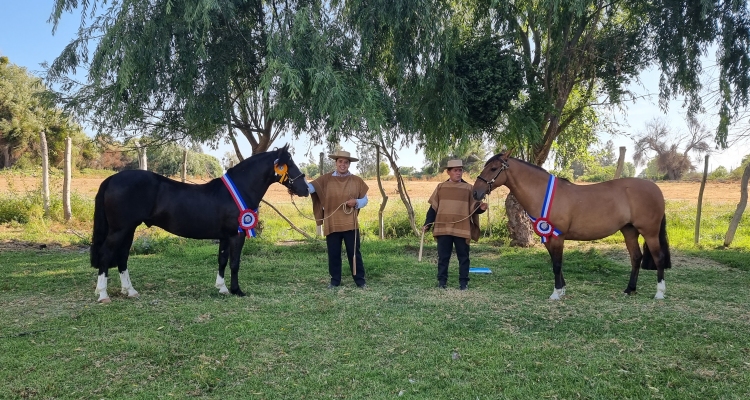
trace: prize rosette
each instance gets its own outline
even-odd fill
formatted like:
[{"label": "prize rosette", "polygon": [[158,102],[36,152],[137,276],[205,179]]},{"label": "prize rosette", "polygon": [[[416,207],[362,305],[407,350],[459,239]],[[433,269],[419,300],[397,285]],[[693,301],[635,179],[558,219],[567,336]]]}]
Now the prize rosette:
[{"label": "prize rosette", "polygon": [[553,226],[551,224],[547,218],[541,217],[534,222],[533,227],[536,233],[540,236],[544,237],[548,237],[552,235],[554,230]]},{"label": "prize rosette", "polygon": [[248,237],[251,237],[251,230],[257,225],[258,219],[257,213],[250,209],[245,209],[240,215],[238,219],[240,228],[246,232]]},{"label": "prize rosette", "polygon": [[279,183],[283,184],[286,179],[288,178],[287,173],[288,175],[288,166],[285,164],[280,165],[275,163],[274,167],[275,173],[280,176]]}]

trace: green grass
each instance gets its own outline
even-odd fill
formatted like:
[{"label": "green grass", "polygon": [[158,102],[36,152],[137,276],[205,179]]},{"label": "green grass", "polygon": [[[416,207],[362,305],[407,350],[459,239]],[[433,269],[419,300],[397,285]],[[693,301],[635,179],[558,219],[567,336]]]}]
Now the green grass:
[{"label": "green grass", "polygon": [[248,297],[220,296],[214,286],[217,247],[214,243],[154,235],[155,251],[131,255],[130,272],[140,298],[128,299],[119,294],[119,280],[113,272],[109,287],[113,302],[107,306],[95,304],[96,271],[89,267],[86,248],[2,252],[0,265],[0,398],[262,398],[377,398],[470,399],[613,398],[746,398],[750,393],[750,327],[747,252],[734,250],[675,251],[675,267],[667,273],[667,300],[655,301],[654,271],[642,271],[638,296],[622,296],[630,272],[623,246],[571,244],[564,258],[568,295],[563,301],[551,302],[552,278],[547,254],[542,248],[518,249],[495,246],[486,241],[472,247],[472,264],[492,268],[491,275],[472,275],[469,292],[458,292],[455,258],[450,269],[449,291],[435,289],[435,245],[426,240],[423,263],[417,262],[418,240],[365,240],[362,245],[369,288],[361,291],[345,276],[341,289],[329,290],[324,242],[313,241],[281,246],[266,240],[250,240],[244,248],[240,282]]}]

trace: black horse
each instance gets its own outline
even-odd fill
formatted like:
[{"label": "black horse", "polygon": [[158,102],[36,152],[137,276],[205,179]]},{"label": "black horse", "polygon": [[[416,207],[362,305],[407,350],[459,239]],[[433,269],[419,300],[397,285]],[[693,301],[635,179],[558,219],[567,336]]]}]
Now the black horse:
[{"label": "black horse", "polygon": [[[219,239],[217,287],[222,294],[230,293],[244,297],[238,283],[238,274],[241,252],[246,236],[257,221],[257,216],[254,212],[271,184],[279,182],[289,189],[290,193],[300,196],[308,196],[308,186],[304,176],[294,162],[287,145],[282,148],[252,156],[229,169],[224,176],[200,185],[182,183],[148,171],[138,170],[122,171],[104,180],[101,185],[95,199],[93,238],[90,255],[92,266],[98,269],[98,280],[96,290],[100,302],[110,302],[107,292],[108,269],[117,266],[120,274],[122,293],[132,297],[138,296],[138,292],[133,289],[127,268],[127,263],[136,228],[143,222],[148,226],[157,226],[178,236],[197,239]],[[226,288],[224,281],[225,266],[230,260],[231,278],[230,290]],[[229,190],[232,185],[236,188],[234,196]],[[245,208],[240,219],[243,200]]]}]

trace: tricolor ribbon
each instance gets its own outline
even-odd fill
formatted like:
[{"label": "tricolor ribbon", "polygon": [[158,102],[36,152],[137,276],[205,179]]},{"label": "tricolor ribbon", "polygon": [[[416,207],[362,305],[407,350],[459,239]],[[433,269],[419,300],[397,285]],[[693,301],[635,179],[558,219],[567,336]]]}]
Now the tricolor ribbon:
[{"label": "tricolor ribbon", "polygon": [[253,210],[247,208],[239,192],[230,177],[226,174],[224,174],[221,179],[230,193],[240,211],[240,214],[238,218],[239,225],[238,229],[238,233],[245,231],[247,237],[257,237],[254,228],[257,224],[258,220],[257,209]]},{"label": "tricolor ribbon", "polygon": [[526,212],[532,222],[534,230],[541,238],[541,243],[546,243],[549,237],[553,235],[558,236],[562,233],[552,225],[548,218],[549,214],[556,190],[557,181],[555,175],[550,175],[546,191],[541,214],[539,218],[535,218]]}]

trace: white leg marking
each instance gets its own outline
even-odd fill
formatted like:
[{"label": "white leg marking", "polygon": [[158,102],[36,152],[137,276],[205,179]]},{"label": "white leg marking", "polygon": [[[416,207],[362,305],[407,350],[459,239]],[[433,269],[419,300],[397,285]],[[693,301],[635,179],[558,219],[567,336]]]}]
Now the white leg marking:
[{"label": "white leg marking", "polygon": [[121,293],[126,295],[131,298],[138,297],[139,293],[133,288],[129,275],[129,271],[125,269],[125,271],[120,273],[121,287]]},{"label": "white leg marking", "polygon": [[655,296],[655,299],[660,299],[658,300],[664,299],[664,295],[666,291],[666,288],[665,281],[663,280],[657,283],[657,292]]},{"label": "white leg marking", "polygon": [[229,292],[226,286],[225,285],[225,281],[217,272],[216,284],[215,282],[215,287],[219,289],[219,293],[222,294],[229,294]]},{"label": "white leg marking", "polygon": [[564,297],[565,293],[565,288],[560,288],[562,289],[555,289],[552,294],[549,298],[551,300],[560,300],[563,295]]},{"label": "white leg marking", "polygon": [[107,276],[103,273],[98,276],[97,286],[96,287],[95,294],[99,294],[98,303],[107,303],[111,302],[111,301],[107,293]]}]

